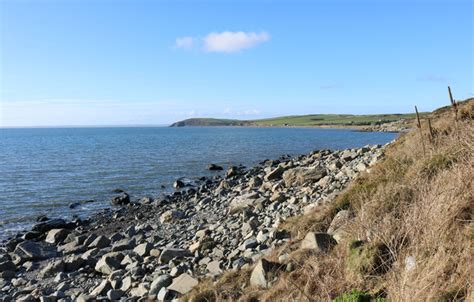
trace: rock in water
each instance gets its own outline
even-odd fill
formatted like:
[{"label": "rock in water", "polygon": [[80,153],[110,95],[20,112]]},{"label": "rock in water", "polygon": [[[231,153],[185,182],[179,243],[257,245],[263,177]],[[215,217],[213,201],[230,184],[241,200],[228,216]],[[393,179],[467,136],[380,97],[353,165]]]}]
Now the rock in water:
[{"label": "rock in water", "polygon": [[128,194],[124,192],[120,195],[115,197],[111,200],[111,204],[114,205],[126,205],[130,203],[130,198]]},{"label": "rock in water", "polygon": [[215,164],[211,164],[209,165],[208,165],[207,169],[211,171],[219,171],[223,170],[223,167],[220,166]]},{"label": "rock in water", "polygon": [[175,189],[179,189],[184,187],[185,185],[185,183],[184,182],[180,180],[176,180],[173,184],[173,186]]}]

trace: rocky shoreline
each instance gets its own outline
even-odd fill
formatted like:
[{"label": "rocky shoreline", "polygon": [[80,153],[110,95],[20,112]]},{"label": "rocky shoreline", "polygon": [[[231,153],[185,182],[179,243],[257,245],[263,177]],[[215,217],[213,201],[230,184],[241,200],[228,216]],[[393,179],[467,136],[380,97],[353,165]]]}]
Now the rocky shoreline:
[{"label": "rocky shoreline", "polygon": [[[237,270],[250,266],[264,255],[291,240],[290,235],[277,227],[289,217],[303,214],[313,208],[329,202],[360,173],[366,171],[383,156],[383,147],[378,145],[338,151],[321,150],[293,158],[283,157],[277,160],[267,160],[252,168],[231,167],[226,170],[225,175],[202,179],[193,187],[179,181],[175,181],[176,192],[154,199],[145,197],[134,203],[126,192],[119,193],[111,202],[119,207],[104,210],[85,220],[65,221],[61,219],[45,219],[33,227],[31,231],[20,234],[7,242],[0,249],[0,301],[166,301],[177,299],[188,292],[204,278],[216,278],[227,270]],[[335,233],[331,239],[338,241]],[[214,164],[210,169],[219,170]]]}]

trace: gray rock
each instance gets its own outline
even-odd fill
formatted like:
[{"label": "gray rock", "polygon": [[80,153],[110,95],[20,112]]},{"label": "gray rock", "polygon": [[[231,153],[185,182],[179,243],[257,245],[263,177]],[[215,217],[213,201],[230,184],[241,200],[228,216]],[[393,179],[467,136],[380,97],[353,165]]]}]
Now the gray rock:
[{"label": "gray rock", "polygon": [[180,219],[184,217],[184,213],[182,211],[176,210],[169,210],[165,212],[160,216],[160,222],[162,223],[169,222],[175,220]]},{"label": "gray rock", "polygon": [[56,245],[64,240],[68,236],[69,232],[68,230],[64,229],[53,229],[49,231],[45,240],[46,242],[51,243]]},{"label": "gray rock", "polygon": [[285,167],[284,169],[280,164],[278,167],[271,171],[267,174],[266,174],[264,178],[266,181],[270,181],[280,179],[285,171]]},{"label": "gray rock", "polygon": [[120,290],[110,289],[107,293],[107,297],[112,301],[117,301],[121,299],[121,297],[125,294]]},{"label": "gray rock", "polygon": [[250,279],[250,284],[253,286],[257,286],[265,288],[269,287],[271,281],[275,277],[280,265],[277,263],[270,262],[265,259],[260,259],[252,271]]},{"label": "gray rock", "polygon": [[174,291],[170,290],[165,287],[162,287],[157,296],[157,300],[160,301],[171,301],[177,298],[178,297],[178,293]]},{"label": "gray rock", "polygon": [[35,225],[33,226],[32,231],[36,231],[41,233],[45,233],[53,229],[59,229],[66,228],[67,224],[65,220],[63,219],[53,219]]},{"label": "gray rock", "polygon": [[60,259],[49,263],[43,268],[39,275],[42,277],[47,277],[52,276],[60,272],[63,272],[65,268],[65,264],[63,260]]},{"label": "gray rock", "polygon": [[299,168],[294,168],[286,171],[283,175],[283,179],[287,187],[299,186],[309,182],[315,182],[319,180],[324,177],[327,173],[325,169],[320,167],[310,168],[305,168],[297,167]]},{"label": "gray rock", "polygon": [[95,301],[95,298],[93,296],[85,294],[81,294],[76,300],[76,302],[91,302]]},{"label": "gray rock", "polygon": [[46,246],[36,242],[30,241],[25,241],[18,244],[15,249],[14,256],[18,257],[19,263],[29,260],[40,260],[52,258],[57,256],[57,251],[55,247],[50,246]]},{"label": "gray rock", "polygon": [[151,284],[149,294],[152,295],[157,295],[160,290],[164,287],[165,287],[169,286],[172,282],[172,279],[170,275],[161,275],[154,279],[152,283]]},{"label": "gray rock", "polygon": [[165,248],[161,253],[160,257],[159,259],[160,263],[167,263],[174,258],[180,258],[188,256],[192,256],[192,255],[189,251],[185,249],[173,248]]},{"label": "gray rock", "polygon": [[146,242],[144,243],[139,245],[134,248],[133,251],[138,254],[138,255],[142,257],[147,256],[149,255],[150,251],[153,247],[153,245],[148,242]]},{"label": "gray rock", "polygon": [[118,269],[121,267],[120,262],[121,259],[118,257],[109,253],[101,257],[101,259],[96,263],[95,268],[96,271],[107,275],[111,274],[113,271]]},{"label": "gray rock", "polygon": [[304,239],[302,240],[301,245],[301,249],[310,249],[318,251],[325,252],[329,251],[334,246],[337,244],[337,241],[330,235],[326,233],[320,233],[308,232]]},{"label": "gray rock", "polygon": [[189,292],[192,288],[198,284],[198,280],[192,277],[186,273],[184,273],[177,277],[177,278],[173,279],[172,284],[167,289],[175,291],[181,294],[185,294]]},{"label": "gray rock", "polygon": [[113,198],[112,197],[111,204],[114,205],[126,205],[130,203],[130,198],[128,194],[124,192],[120,195]]},{"label": "gray rock", "polygon": [[106,295],[108,291],[112,289],[110,282],[106,279],[104,279],[100,284],[91,291],[91,295],[96,297],[100,295]]},{"label": "gray rock", "polygon": [[111,242],[107,237],[100,235],[102,236],[98,236],[94,241],[89,244],[88,248],[97,248],[101,249],[109,246]]}]

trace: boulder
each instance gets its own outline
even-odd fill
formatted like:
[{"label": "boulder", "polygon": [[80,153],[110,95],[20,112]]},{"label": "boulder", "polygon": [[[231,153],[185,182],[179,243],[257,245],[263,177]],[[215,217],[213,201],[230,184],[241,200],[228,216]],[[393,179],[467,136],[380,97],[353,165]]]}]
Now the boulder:
[{"label": "boulder", "polygon": [[179,189],[185,187],[185,183],[184,182],[180,180],[176,180],[173,184],[173,186],[175,189]]},{"label": "boulder", "polygon": [[332,249],[332,247],[336,245],[337,241],[330,235],[326,233],[319,233],[309,232],[302,241],[301,244],[301,249],[309,249],[314,250],[320,252],[326,252]]},{"label": "boulder", "polygon": [[275,278],[281,264],[271,262],[264,259],[260,259],[252,271],[250,279],[250,284],[253,286],[257,286],[265,288],[269,287],[271,281]]},{"label": "boulder", "polygon": [[192,255],[189,251],[185,249],[175,248],[166,248],[161,252],[159,260],[162,263],[167,263],[171,260],[175,258],[182,258],[188,256],[192,256]]},{"label": "boulder", "polygon": [[277,167],[265,175],[264,179],[267,181],[270,181],[280,179],[285,171],[285,169],[280,165],[277,166]]},{"label": "boulder", "polygon": [[101,259],[97,262],[95,266],[95,270],[100,273],[108,275],[110,274],[121,267],[120,262],[124,255],[112,253],[108,253],[101,257]]},{"label": "boulder", "polygon": [[161,275],[156,278],[155,278],[151,284],[149,294],[152,295],[157,295],[160,290],[165,287],[169,286],[172,282],[172,277],[169,275]]},{"label": "boulder", "polygon": [[33,226],[32,231],[36,231],[41,233],[45,233],[53,229],[60,229],[65,228],[68,226],[65,220],[63,219],[51,219],[53,220],[48,220],[44,222],[39,223]]},{"label": "boulder", "polygon": [[110,280],[104,279],[102,282],[91,291],[91,295],[94,296],[99,296],[106,295],[107,292],[112,289],[112,287],[109,281]]},{"label": "boulder", "polygon": [[305,168],[297,167],[299,168],[294,168],[286,171],[283,175],[283,179],[287,187],[295,186],[299,186],[309,182],[316,182],[328,174],[325,169],[320,167],[309,168]]},{"label": "boulder", "polygon": [[215,164],[211,164],[209,165],[208,165],[207,169],[211,171],[219,171],[223,170],[223,167],[220,166]]},{"label": "boulder", "polygon": [[146,242],[137,246],[132,250],[139,255],[139,256],[144,257],[149,255],[150,251],[153,247],[153,245],[148,242]]},{"label": "boulder", "polygon": [[189,274],[185,273],[180,275],[172,281],[171,285],[167,288],[170,290],[175,291],[181,294],[185,294],[189,292],[192,288],[198,284],[198,280],[192,277]]},{"label": "boulder", "polygon": [[236,212],[238,211],[249,207],[252,206],[258,196],[258,194],[252,193],[248,193],[250,194],[246,194],[235,197],[230,203],[229,206],[229,210],[232,212]]},{"label": "boulder", "polygon": [[126,205],[130,203],[130,198],[128,194],[124,192],[122,194],[113,198],[112,197],[111,204],[114,205]]},{"label": "boulder", "polygon": [[51,243],[56,245],[63,241],[67,236],[69,233],[69,231],[65,229],[53,229],[49,231],[45,240],[46,242]]},{"label": "boulder", "polygon": [[100,235],[91,243],[89,244],[88,248],[96,248],[101,249],[109,246],[111,242],[112,241],[108,238],[102,235]]},{"label": "boulder", "polygon": [[50,246],[46,246],[36,242],[30,241],[25,241],[18,244],[15,249],[13,253],[17,259],[19,263],[30,260],[40,260],[52,258],[57,256],[57,251],[55,247]]},{"label": "boulder", "polygon": [[165,212],[160,216],[160,222],[162,223],[169,222],[175,220],[180,219],[184,217],[184,213],[182,211],[176,210],[169,210]]},{"label": "boulder", "polygon": [[348,237],[348,230],[347,230],[350,219],[350,212],[347,210],[341,210],[336,214],[331,223],[327,231],[327,233],[331,235],[338,243],[342,242],[344,239]]}]

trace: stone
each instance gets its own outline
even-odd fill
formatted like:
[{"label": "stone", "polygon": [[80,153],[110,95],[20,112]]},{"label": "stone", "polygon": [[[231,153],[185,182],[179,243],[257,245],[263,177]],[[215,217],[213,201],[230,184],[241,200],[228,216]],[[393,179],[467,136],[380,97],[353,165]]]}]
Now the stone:
[{"label": "stone", "polygon": [[122,194],[113,198],[112,199],[110,203],[113,205],[126,205],[130,203],[130,197],[127,193],[123,192]]},{"label": "stone", "polygon": [[299,186],[309,182],[316,182],[328,174],[325,169],[320,167],[310,168],[305,168],[297,167],[299,168],[294,168],[286,171],[283,175],[283,179],[286,187]]},{"label": "stone", "polygon": [[52,258],[57,256],[57,252],[56,248],[50,246],[46,246],[36,242],[30,241],[25,241],[18,244],[15,249],[14,254],[17,258],[20,264],[21,263],[28,260],[40,260]]},{"label": "stone", "polygon": [[160,290],[165,287],[168,287],[172,282],[172,277],[169,275],[161,275],[156,278],[155,278],[151,284],[149,294],[152,295],[157,295]]},{"label": "stone", "polygon": [[217,276],[223,273],[223,272],[221,268],[221,262],[216,260],[209,262],[206,267],[209,272],[209,274],[213,276]]},{"label": "stone", "polygon": [[100,295],[106,295],[107,292],[112,289],[110,282],[106,279],[104,279],[101,283],[92,290],[90,294],[96,297]]},{"label": "stone", "polygon": [[343,227],[349,222],[350,218],[350,212],[347,210],[340,210],[335,216],[331,222],[329,227],[327,231],[328,234],[333,235],[336,231],[342,227]]},{"label": "stone", "polygon": [[91,302],[95,301],[95,298],[93,296],[84,294],[81,294],[76,300],[76,302]]},{"label": "stone", "polygon": [[170,290],[165,287],[164,287],[158,292],[157,299],[159,301],[171,301],[177,298],[178,297],[178,293],[174,291]]},{"label": "stone", "polygon": [[192,256],[192,255],[189,251],[185,249],[175,248],[165,248],[161,253],[160,257],[159,259],[160,263],[167,263],[171,260],[175,258],[182,258],[188,256]]},{"label": "stone", "polygon": [[147,287],[146,287],[144,283],[140,283],[138,287],[134,288],[133,287],[130,291],[130,294],[135,297],[143,297],[147,295],[149,291]]},{"label": "stone", "polygon": [[320,252],[326,252],[332,249],[332,247],[336,245],[337,241],[330,235],[326,233],[320,233],[308,232],[304,239],[302,240],[301,245],[301,249],[309,249],[314,250]]},{"label": "stone", "polygon": [[63,272],[65,268],[65,264],[63,260],[58,260],[51,262],[43,268],[39,274],[42,277],[47,277],[52,276],[60,272]]},{"label": "stone", "polygon": [[250,193],[248,194],[244,194],[236,197],[230,202],[229,207],[230,211],[233,212],[237,212],[237,211],[245,209],[253,205],[253,204],[255,200],[258,196],[259,195],[254,193]]},{"label": "stone", "polygon": [[243,244],[241,245],[240,249],[243,250],[250,249],[254,248],[258,246],[258,242],[255,238],[251,238],[246,240],[245,240]]},{"label": "stone", "polygon": [[122,281],[121,288],[120,288],[122,291],[127,292],[132,286],[132,280],[130,276],[125,277]]},{"label": "stone", "polygon": [[153,247],[153,245],[148,242],[146,242],[136,246],[133,250],[133,251],[139,255],[139,256],[144,257],[149,255],[150,251]]},{"label": "stone", "polygon": [[176,180],[173,184],[173,186],[175,189],[179,189],[185,187],[185,183],[184,182],[180,180]]},{"label": "stone", "polygon": [[207,169],[211,171],[219,171],[223,170],[223,167],[220,166],[215,164],[211,164],[209,165],[208,165]]},{"label": "stone", "polygon": [[280,179],[285,171],[285,169],[280,165],[277,166],[277,167],[265,175],[264,179],[266,180],[264,181],[270,181]]},{"label": "stone", "polygon": [[56,245],[63,241],[67,236],[69,233],[69,231],[65,229],[53,229],[49,231],[45,240],[46,242],[51,243]]},{"label": "stone", "polygon": [[180,219],[184,217],[184,213],[182,211],[176,210],[169,210],[165,212],[160,216],[160,222],[162,223],[169,222],[175,220]]},{"label": "stone", "polygon": [[9,271],[16,271],[17,269],[16,265],[12,262],[12,261],[8,260],[0,263],[0,272]]},{"label": "stone", "polygon": [[253,286],[257,286],[265,288],[269,287],[270,283],[276,275],[276,273],[279,269],[279,263],[274,263],[262,258],[258,261],[256,265],[252,271],[250,279],[250,284]]},{"label": "stone", "polygon": [[167,289],[175,291],[181,294],[185,294],[189,292],[192,288],[198,284],[198,280],[192,277],[189,274],[185,273],[180,275],[172,281],[171,285]]},{"label": "stone", "polygon": [[121,298],[124,294],[121,290],[111,289],[107,292],[107,296],[109,300],[113,301],[117,301],[121,299]]},{"label": "stone", "polygon": [[96,262],[95,269],[96,271],[107,275],[111,274],[113,271],[119,269],[121,265],[120,264],[120,260],[118,260],[118,258],[108,254],[102,256],[100,260]]},{"label": "stone", "polygon": [[89,244],[88,248],[97,248],[101,249],[109,246],[111,242],[107,237],[100,235],[102,236],[98,236],[93,242]]},{"label": "stone", "polygon": [[42,222],[33,226],[32,231],[36,231],[41,233],[45,233],[53,229],[59,229],[66,228],[67,224],[65,220],[63,219],[53,219],[43,222]]}]

